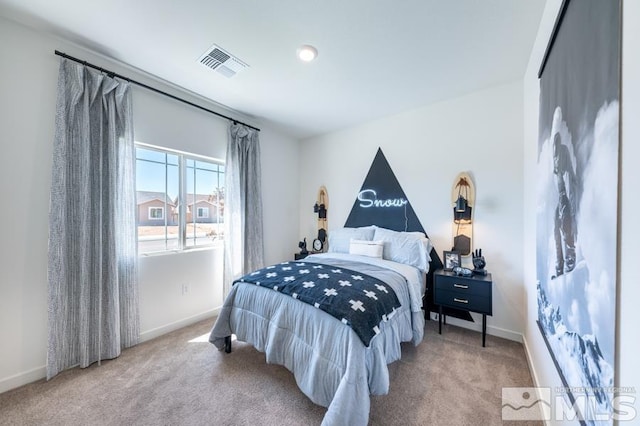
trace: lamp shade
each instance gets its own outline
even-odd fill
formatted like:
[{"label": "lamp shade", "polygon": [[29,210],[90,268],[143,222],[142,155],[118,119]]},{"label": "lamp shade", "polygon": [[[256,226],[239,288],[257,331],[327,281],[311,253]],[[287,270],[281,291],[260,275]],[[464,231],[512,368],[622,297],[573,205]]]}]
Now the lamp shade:
[{"label": "lamp shade", "polygon": [[458,211],[458,203],[453,207],[454,223],[471,223],[472,207],[466,203],[465,199],[465,207],[462,211]]},{"label": "lamp shade", "polygon": [[467,200],[461,195],[459,195],[456,204],[455,210],[457,213],[461,213],[465,212],[467,205]]}]

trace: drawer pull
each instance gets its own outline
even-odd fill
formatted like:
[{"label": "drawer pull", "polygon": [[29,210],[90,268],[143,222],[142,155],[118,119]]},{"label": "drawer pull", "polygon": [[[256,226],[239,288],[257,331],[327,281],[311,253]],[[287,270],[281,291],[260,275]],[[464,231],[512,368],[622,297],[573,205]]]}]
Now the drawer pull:
[{"label": "drawer pull", "polygon": [[454,302],[462,303],[467,304],[469,303],[468,300],[464,299],[453,298]]},{"label": "drawer pull", "polygon": [[454,284],[454,287],[464,289],[468,289],[468,285],[458,284]]}]

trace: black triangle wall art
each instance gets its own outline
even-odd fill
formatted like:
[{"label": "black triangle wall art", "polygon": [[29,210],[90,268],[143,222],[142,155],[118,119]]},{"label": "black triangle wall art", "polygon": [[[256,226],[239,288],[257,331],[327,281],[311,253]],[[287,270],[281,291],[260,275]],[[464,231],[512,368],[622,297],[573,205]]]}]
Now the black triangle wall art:
[{"label": "black triangle wall art", "polygon": [[[373,225],[397,231],[419,231],[428,236],[418,218],[381,149],[379,147],[377,152],[344,226],[349,227],[356,227]],[[427,311],[437,311],[433,302],[433,271],[444,267],[434,247],[430,254],[431,258],[430,270],[427,276],[427,291],[424,302]],[[447,310],[446,314],[471,321],[470,315],[466,312],[454,310]]]},{"label": "black triangle wall art", "polygon": [[345,224],[348,227],[366,226],[373,224],[381,227],[398,231],[418,231],[425,232],[411,205],[391,168],[381,149],[379,148]]}]

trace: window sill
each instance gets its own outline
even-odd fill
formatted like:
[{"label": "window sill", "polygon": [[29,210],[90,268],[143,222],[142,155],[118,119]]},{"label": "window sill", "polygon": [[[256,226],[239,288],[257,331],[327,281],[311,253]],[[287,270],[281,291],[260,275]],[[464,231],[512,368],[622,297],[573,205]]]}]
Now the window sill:
[{"label": "window sill", "polygon": [[144,253],[138,255],[139,258],[150,257],[162,256],[169,255],[177,255],[205,251],[221,250],[225,248],[223,244],[217,244],[209,246],[189,248],[185,249],[180,249],[161,251],[154,252]]}]

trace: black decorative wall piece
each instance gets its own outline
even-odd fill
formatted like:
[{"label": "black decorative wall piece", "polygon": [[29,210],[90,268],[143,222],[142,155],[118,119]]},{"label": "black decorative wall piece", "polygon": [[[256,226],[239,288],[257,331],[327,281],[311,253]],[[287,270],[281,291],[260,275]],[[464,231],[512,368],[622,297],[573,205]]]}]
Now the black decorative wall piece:
[{"label": "black decorative wall piece", "polygon": [[[413,209],[381,149],[379,147],[377,152],[344,226],[349,227],[356,227],[373,225],[397,231],[419,231],[428,236]],[[433,303],[433,272],[444,266],[434,247],[430,253],[431,259],[430,270],[427,276],[427,290],[423,304],[427,312],[438,312],[437,308]],[[472,321],[471,315],[467,312],[445,309],[444,314]]]},{"label": "black decorative wall piece", "polygon": [[350,227],[363,226],[374,224],[381,227],[398,231],[418,231],[425,232],[381,149],[379,148],[363,184],[345,224]]}]

